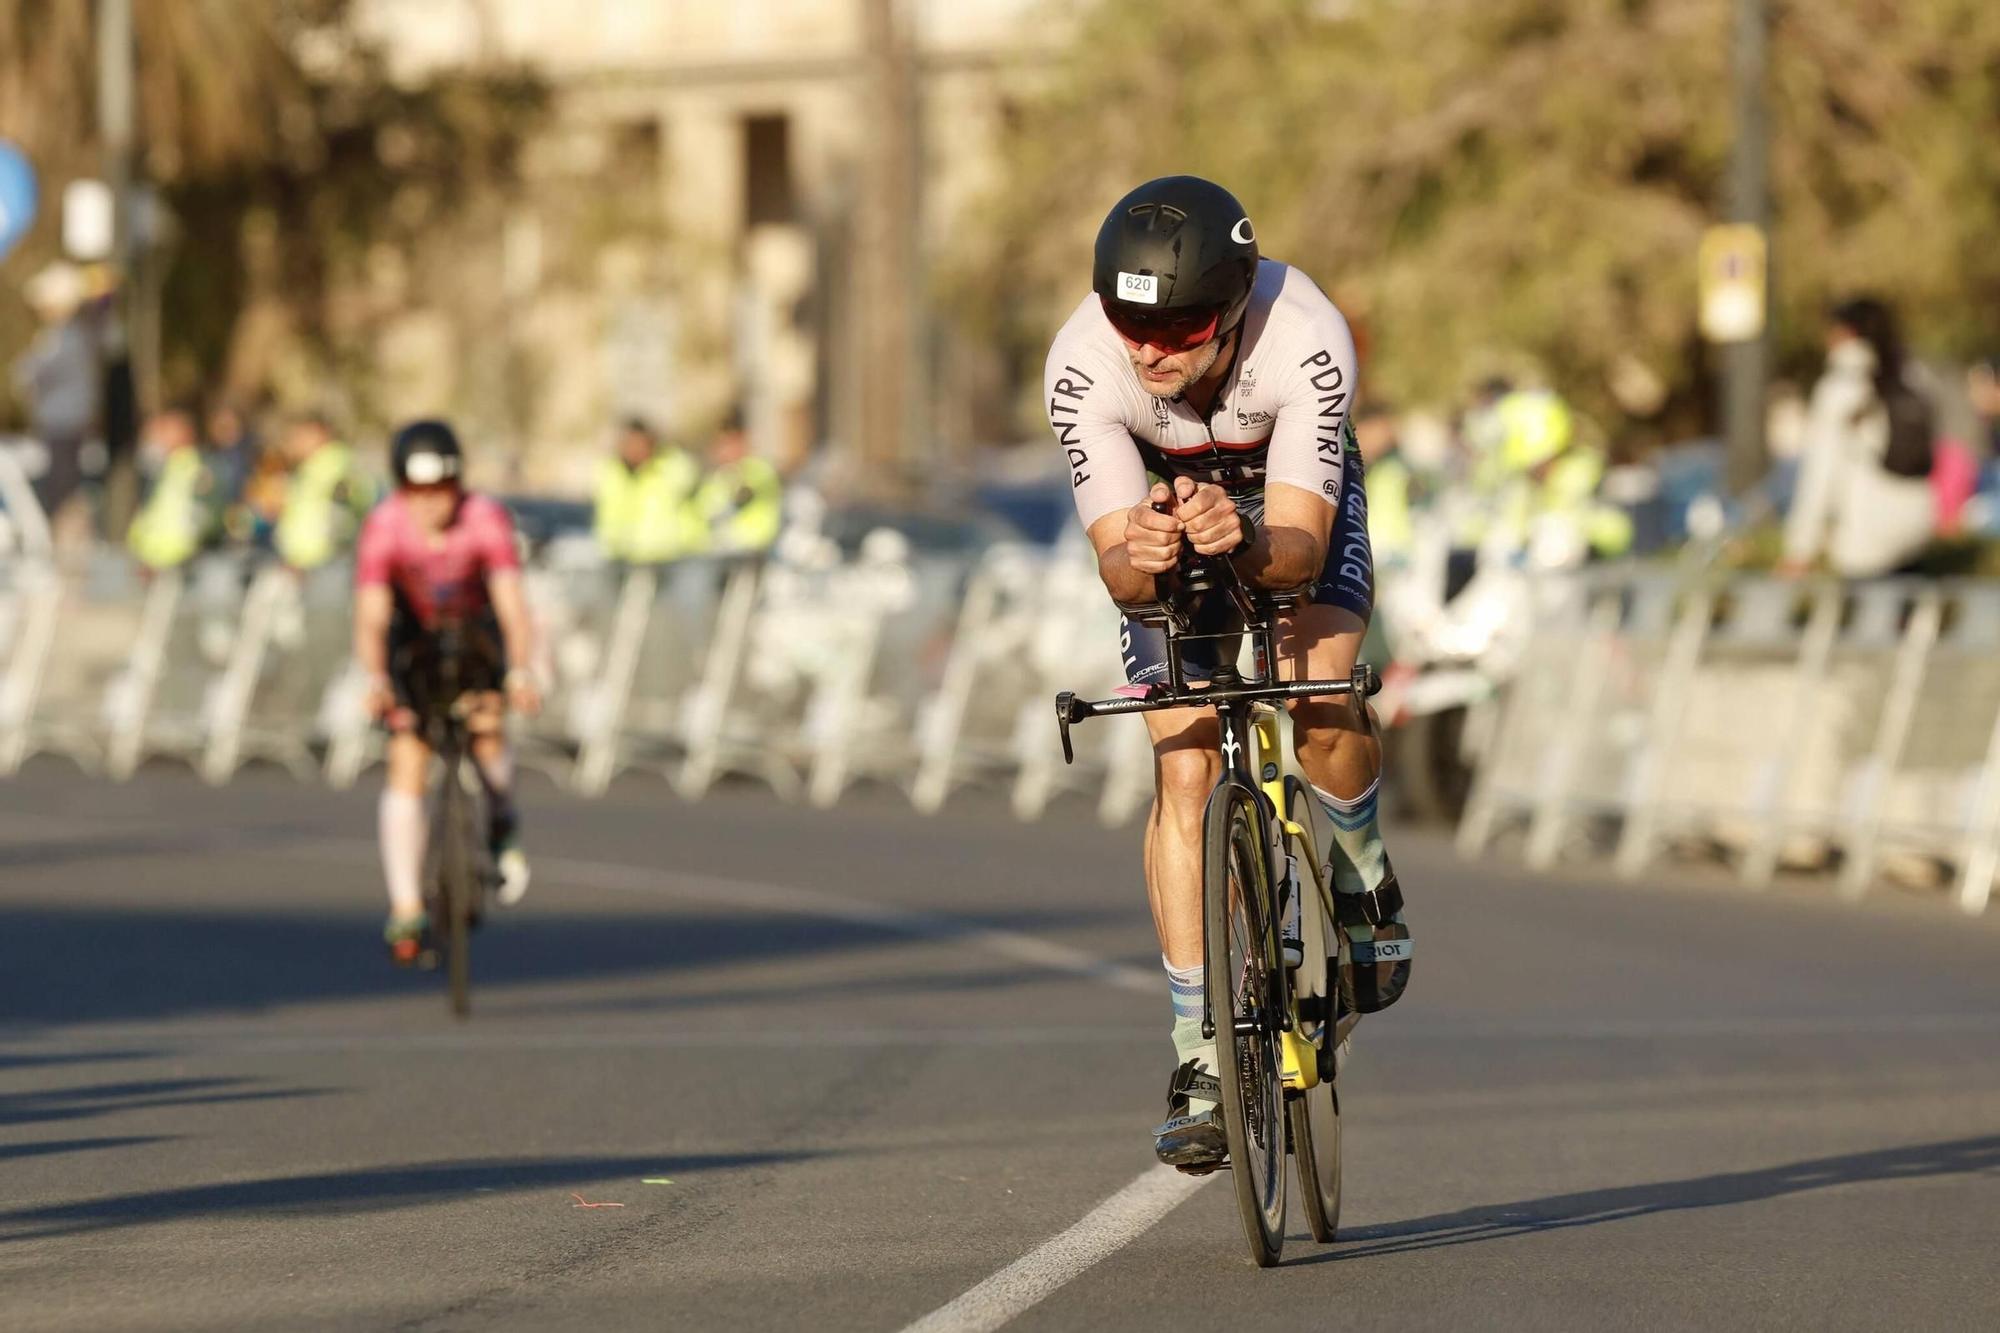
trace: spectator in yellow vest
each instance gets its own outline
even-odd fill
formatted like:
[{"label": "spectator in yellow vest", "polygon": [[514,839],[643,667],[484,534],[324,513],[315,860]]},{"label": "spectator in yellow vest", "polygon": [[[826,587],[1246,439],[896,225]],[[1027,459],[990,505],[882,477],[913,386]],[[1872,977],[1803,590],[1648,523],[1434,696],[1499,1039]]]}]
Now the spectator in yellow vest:
[{"label": "spectator in yellow vest", "polygon": [[1400,563],[1410,558],[1414,541],[1412,472],[1399,446],[1397,418],[1388,409],[1379,407],[1356,412],[1354,419],[1355,440],[1365,466],[1370,544],[1378,565]]},{"label": "spectator in yellow vest", "polygon": [[740,414],[732,413],[710,444],[708,451],[709,470],[695,496],[695,508],[710,550],[726,554],[761,552],[772,546],[779,535],[782,513],[782,480],[772,463],[751,453],[748,438]]},{"label": "spectator in yellow vest", "polygon": [[353,449],[336,439],[328,420],[319,414],[308,414],[293,422],[286,434],[284,448],[289,469],[284,502],[273,533],[274,550],[289,567],[302,572],[321,568],[352,548],[361,524],[377,497],[374,481],[358,468]]},{"label": "spectator in yellow vest", "polygon": [[647,422],[634,417],[625,422],[618,439],[615,456],[606,460],[600,470],[595,502],[594,533],[607,559],[629,565],[656,565],[677,559],[699,548],[698,534],[693,530],[689,510],[697,479],[696,465],[682,449],[661,443]]},{"label": "spectator in yellow vest", "polygon": [[127,532],[127,547],[146,568],[156,572],[181,566],[194,556],[208,537],[215,516],[211,511],[212,478],[203,455],[193,413],[178,407],[159,412],[148,422],[140,444],[141,465],[150,475],[150,490]]}]

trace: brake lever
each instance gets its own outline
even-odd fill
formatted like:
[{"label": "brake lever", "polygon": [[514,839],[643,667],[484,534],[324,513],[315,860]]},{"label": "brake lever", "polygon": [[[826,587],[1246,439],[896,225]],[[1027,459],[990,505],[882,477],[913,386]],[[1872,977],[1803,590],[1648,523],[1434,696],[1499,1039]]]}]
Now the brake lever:
[{"label": "brake lever", "polygon": [[1061,691],[1056,697],[1055,703],[1065,764],[1073,764],[1074,758],[1070,729],[1073,723],[1086,715],[1079,709],[1076,694],[1071,691]]}]

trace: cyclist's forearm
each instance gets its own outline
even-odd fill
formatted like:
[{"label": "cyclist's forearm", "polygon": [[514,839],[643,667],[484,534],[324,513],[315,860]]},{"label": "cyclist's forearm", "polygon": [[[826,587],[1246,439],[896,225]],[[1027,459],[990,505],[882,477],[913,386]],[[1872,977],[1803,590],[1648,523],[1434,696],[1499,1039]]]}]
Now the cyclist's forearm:
[{"label": "cyclist's forearm", "polygon": [[362,588],[356,597],[353,648],[354,657],[364,671],[373,678],[387,674],[387,638],[393,604],[386,590],[370,586]]},{"label": "cyclist's forearm", "polygon": [[532,662],[534,650],[532,621],[528,613],[520,581],[517,575],[501,574],[494,577],[490,585],[490,596],[501,633],[507,666],[510,670],[527,668]]},{"label": "cyclist's forearm", "polygon": [[1160,596],[1154,575],[1132,568],[1126,546],[1117,545],[1100,552],[1098,561],[1101,580],[1114,601],[1135,603],[1156,601]]},{"label": "cyclist's forearm", "polygon": [[1239,573],[1255,586],[1277,589],[1294,588],[1313,579],[1322,567],[1325,557],[1324,543],[1312,533],[1289,527],[1272,525],[1262,528],[1251,546],[1235,560]]}]

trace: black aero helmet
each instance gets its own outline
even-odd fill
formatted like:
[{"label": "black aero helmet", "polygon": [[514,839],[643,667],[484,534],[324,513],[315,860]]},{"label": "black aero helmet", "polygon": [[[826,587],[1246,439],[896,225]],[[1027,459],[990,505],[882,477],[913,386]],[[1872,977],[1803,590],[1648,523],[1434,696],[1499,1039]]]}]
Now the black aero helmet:
[{"label": "black aero helmet", "polygon": [[462,469],[462,451],[457,436],[448,423],[434,418],[410,422],[398,430],[392,443],[392,464],[398,485],[429,485],[457,479]]},{"label": "black aero helmet", "polygon": [[1137,331],[1179,329],[1189,347],[1226,333],[1240,323],[1255,281],[1259,256],[1254,230],[1240,202],[1223,187],[1193,175],[1158,178],[1137,187],[1114,205],[1098,232],[1092,282],[1109,319],[1129,338]]}]

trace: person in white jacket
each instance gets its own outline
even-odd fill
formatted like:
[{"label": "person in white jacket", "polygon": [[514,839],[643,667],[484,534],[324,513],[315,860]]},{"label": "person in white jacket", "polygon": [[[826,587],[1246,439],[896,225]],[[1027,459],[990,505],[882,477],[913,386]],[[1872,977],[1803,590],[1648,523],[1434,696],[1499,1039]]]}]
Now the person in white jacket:
[{"label": "person in white jacket", "polygon": [[1827,367],[1813,389],[1803,438],[1799,480],[1784,534],[1783,574],[1801,574],[1823,555],[1834,574],[1851,578],[1882,576],[1906,567],[1934,536],[1934,508],[1928,478],[1897,476],[1883,464],[1891,437],[1885,392],[1900,379],[1923,392],[1905,355],[1893,312],[1880,300],[1859,297],[1836,306],[1829,319]]}]

